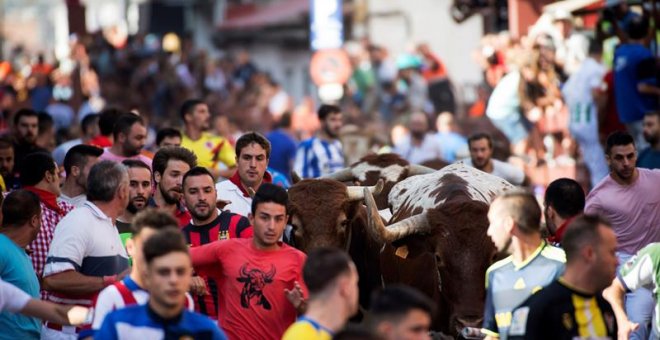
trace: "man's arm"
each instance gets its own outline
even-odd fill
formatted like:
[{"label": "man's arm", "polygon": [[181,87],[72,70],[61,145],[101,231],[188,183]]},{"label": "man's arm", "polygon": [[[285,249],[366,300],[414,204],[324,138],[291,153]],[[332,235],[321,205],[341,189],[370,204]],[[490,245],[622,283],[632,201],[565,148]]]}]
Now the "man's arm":
[{"label": "man's arm", "polygon": [[618,330],[618,339],[628,339],[630,334],[637,329],[639,325],[630,321],[627,316],[625,311],[624,304],[625,288],[617,276],[609,287],[603,291],[603,297],[610,303],[616,318]]},{"label": "man's arm", "polygon": [[65,294],[80,295],[88,294],[98,292],[108,285],[113,283],[117,280],[116,276],[112,277],[110,276],[106,277],[88,276],[82,274],[74,270],[69,270],[45,277],[42,282],[42,288],[46,290]]},{"label": "man's arm", "polygon": [[21,314],[64,325],[78,325],[83,323],[86,321],[89,310],[88,308],[77,306],[68,306],[60,305],[46,301],[31,299],[25,307],[21,310]]}]

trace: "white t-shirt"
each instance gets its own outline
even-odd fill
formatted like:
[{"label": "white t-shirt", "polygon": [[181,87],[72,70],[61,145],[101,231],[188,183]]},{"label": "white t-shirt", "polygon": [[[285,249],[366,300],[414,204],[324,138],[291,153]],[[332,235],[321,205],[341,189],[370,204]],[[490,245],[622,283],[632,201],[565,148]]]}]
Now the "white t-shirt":
[{"label": "white t-shirt", "polygon": [[32,297],[20,289],[16,287],[11,284],[4,281],[0,278],[0,312],[6,312],[16,313],[21,311],[27,304]]},{"label": "white t-shirt", "polygon": [[426,161],[443,158],[442,151],[439,140],[432,134],[427,133],[424,138],[424,139],[420,145],[412,145],[411,136],[409,135],[405,136],[394,148],[394,152],[398,154],[412,164],[420,164]]},{"label": "white t-shirt", "polygon": [[[507,181],[512,184],[518,186],[522,185],[525,179],[525,173],[520,169],[510,164],[492,158],[493,166],[493,170],[491,174],[506,180]],[[467,158],[461,161],[459,161],[474,168],[471,158]]]}]

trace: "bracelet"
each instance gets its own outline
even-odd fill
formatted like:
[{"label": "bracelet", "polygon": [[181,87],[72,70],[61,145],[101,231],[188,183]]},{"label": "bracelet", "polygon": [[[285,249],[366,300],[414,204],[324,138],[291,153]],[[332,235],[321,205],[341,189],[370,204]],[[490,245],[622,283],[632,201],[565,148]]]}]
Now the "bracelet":
[{"label": "bracelet", "polygon": [[103,276],[102,278],[103,282],[103,286],[106,287],[113,284],[117,281],[117,275],[112,275],[110,276]]}]

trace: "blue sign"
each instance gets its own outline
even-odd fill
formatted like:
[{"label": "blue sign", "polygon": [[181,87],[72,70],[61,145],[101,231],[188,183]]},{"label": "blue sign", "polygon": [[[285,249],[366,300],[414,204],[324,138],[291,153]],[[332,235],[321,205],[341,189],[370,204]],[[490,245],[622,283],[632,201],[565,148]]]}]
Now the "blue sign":
[{"label": "blue sign", "polygon": [[343,23],[342,0],[310,0],[310,44],[312,50],[329,49],[341,48],[343,44]]}]

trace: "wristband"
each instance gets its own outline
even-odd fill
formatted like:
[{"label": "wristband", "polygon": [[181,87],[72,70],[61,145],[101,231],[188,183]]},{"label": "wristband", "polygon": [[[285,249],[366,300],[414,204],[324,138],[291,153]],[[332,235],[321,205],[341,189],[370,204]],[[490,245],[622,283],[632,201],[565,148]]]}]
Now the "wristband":
[{"label": "wristband", "polygon": [[110,276],[104,276],[102,277],[103,281],[103,286],[106,287],[113,284],[117,281],[117,275],[112,275]]}]

